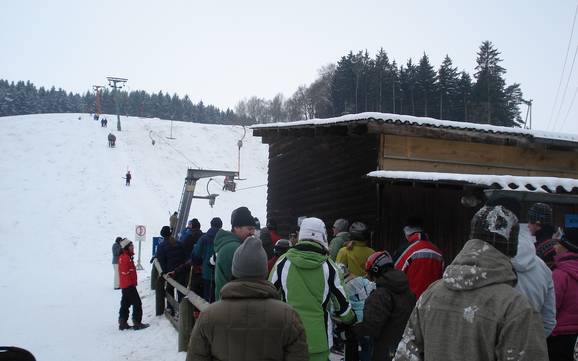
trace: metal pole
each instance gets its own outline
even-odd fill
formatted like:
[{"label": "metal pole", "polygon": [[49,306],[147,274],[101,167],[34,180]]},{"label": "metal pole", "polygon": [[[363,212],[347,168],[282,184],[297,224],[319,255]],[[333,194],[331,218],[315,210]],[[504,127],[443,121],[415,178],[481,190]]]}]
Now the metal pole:
[{"label": "metal pole", "polygon": [[[117,121],[117,131],[121,131],[121,126],[120,117],[119,113],[120,113],[119,103],[118,94],[118,90],[115,86],[115,101],[116,105]],[[139,243],[139,252],[140,250],[140,241]]]},{"label": "metal pole", "polygon": [[137,269],[138,270],[144,270],[143,266],[141,264],[141,248],[142,238],[139,238],[138,252]]}]

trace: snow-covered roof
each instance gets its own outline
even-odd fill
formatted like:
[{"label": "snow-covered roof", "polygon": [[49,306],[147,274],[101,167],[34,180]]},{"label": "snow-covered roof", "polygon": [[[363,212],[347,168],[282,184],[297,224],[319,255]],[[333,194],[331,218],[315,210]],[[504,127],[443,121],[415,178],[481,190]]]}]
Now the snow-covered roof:
[{"label": "snow-covered roof", "polygon": [[406,115],[372,112],[363,112],[365,113],[351,114],[338,117],[322,119],[315,119],[290,122],[284,122],[254,125],[250,128],[255,129],[296,128],[310,126],[328,126],[334,124],[370,120],[384,123],[412,125],[475,131],[488,133],[517,135],[537,138],[571,142],[578,142],[578,135],[574,134],[558,133],[538,130],[534,130],[474,123],[445,120],[441,120],[425,117],[418,117]]},{"label": "snow-covered roof", "polygon": [[490,187],[498,186],[502,189],[516,191],[555,193],[559,186],[569,193],[578,188],[578,179],[549,177],[516,176],[504,175],[468,174],[427,172],[405,171],[382,171],[373,171],[367,174],[368,177],[395,180],[406,180],[411,181],[434,182],[480,185]]}]

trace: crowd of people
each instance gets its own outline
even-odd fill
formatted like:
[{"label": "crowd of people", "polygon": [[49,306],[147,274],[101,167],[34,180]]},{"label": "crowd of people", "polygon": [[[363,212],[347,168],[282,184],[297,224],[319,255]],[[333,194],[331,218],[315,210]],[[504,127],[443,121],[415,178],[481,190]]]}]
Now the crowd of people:
[{"label": "crowd of people", "polygon": [[[179,215],[175,212],[161,232],[162,240],[155,255],[165,273],[212,303],[197,319],[190,340],[186,360],[328,360],[330,352],[342,354],[345,361],[370,360],[573,360],[578,330],[578,229],[568,228],[556,233],[551,206],[543,203],[533,204],[528,211],[527,224],[521,228],[521,204],[512,198],[499,198],[487,202],[472,218],[470,234],[459,254],[446,266],[442,252],[427,232],[421,219],[412,217],[404,223],[401,245],[392,252],[371,248],[371,229],[361,221],[334,220],[331,238],[322,219],[300,216],[297,233],[285,238],[280,237],[275,219],[268,219],[265,227],[259,230],[258,221],[245,206],[237,208],[230,214],[231,230],[224,230],[221,218],[213,218],[207,231],[203,232],[199,221],[193,217],[177,238],[172,236]],[[144,329],[140,299],[136,290],[136,274],[132,260],[132,242],[119,236],[113,245],[114,287],[123,289],[118,329]],[[133,327],[127,324],[129,306],[133,307]],[[167,283],[166,292],[174,296],[174,288]]]}]

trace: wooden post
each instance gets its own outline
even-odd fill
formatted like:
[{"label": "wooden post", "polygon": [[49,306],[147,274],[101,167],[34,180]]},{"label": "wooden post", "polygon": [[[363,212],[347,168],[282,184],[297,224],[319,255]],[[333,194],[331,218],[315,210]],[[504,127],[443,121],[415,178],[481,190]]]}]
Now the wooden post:
[{"label": "wooden post", "polygon": [[178,352],[187,351],[188,347],[189,339],[195,322],[194,317],[194,306],[184,297],[179,304],[179,329]]},{"label": "wooden post", "polygon": [[158,271],[154,265],[153,266],[151,269],[151,290],[155,290],[156,288],[159,276],[159,275]]},{"label": "wooden post", "polygon": [[163,315],[165,308],[165,281],[163,277],[158,277],[158,281],[157,282],[155,291],[156,301],[156,316],[158,316]]}]

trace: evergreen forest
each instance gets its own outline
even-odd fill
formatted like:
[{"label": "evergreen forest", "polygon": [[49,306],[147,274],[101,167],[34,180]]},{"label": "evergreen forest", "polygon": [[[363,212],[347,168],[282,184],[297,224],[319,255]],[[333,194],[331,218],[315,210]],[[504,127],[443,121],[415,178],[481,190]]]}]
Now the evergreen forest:
[{"label": "evergreen forest", "polygon": [[[501,65],[500,53],[491,42],[485,41],[479,47],[473,76],[454,66],[450,57],[446,55],[439,67],[435,69],[426,53],[417,61],[410,59],[403,64],[397,64],[382,48],[374,57],[370,57],[367,51],[352,52],[341,57],[336,64],[330,64],[321,68],[317,79],[312,84],[300,86],[288,99],[282,93],[269,100],[255,96],[239,101],[234,110],[228,109],[224,111],[212,105],[206,105],[201,101],[195,105],[186,95],[182,98],[175,94],[164,93],[150,94],[144,91],[119,91],[117,96],[108,87],[99,91],[99,101],[102,113],[115,114],[117,98],[121,115],[125,115],[218,124],[250,124],[332,117],[368,111],[411,115],[514,127],[523,125],[519,109],[525,102],[519,83],[507,85],[504,79],[506,71]],[[96,93],[92,91],[81,94],[68,93],[62,89],[38,87],[28,81],[10,82],[0,79],[0,116],[42,113],[60,113],[75,112],[94,113],[96,109]]]}]

